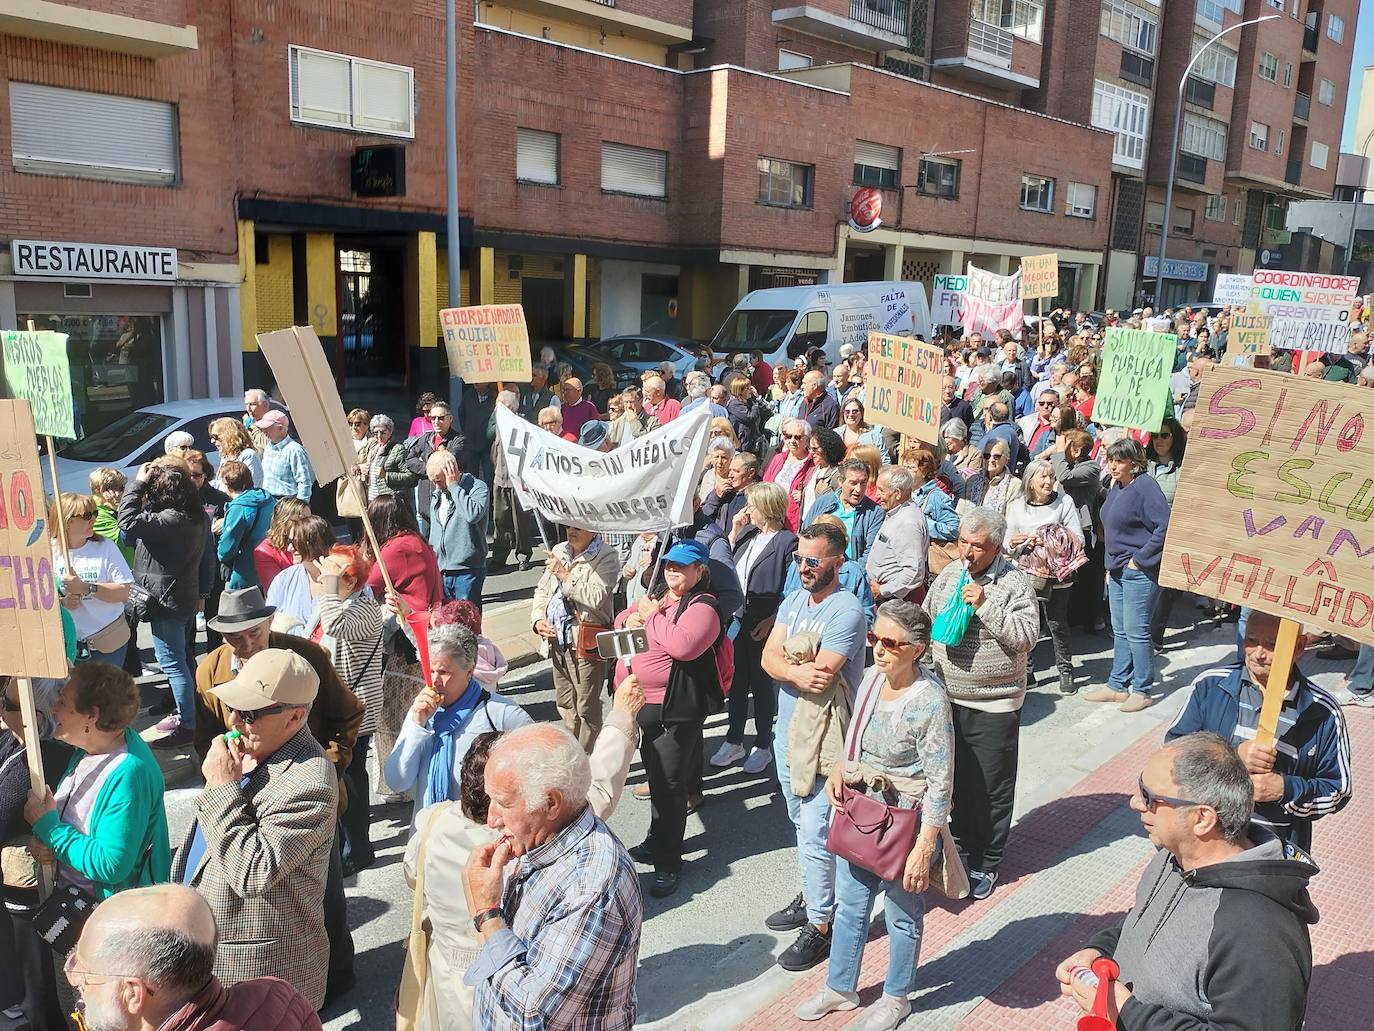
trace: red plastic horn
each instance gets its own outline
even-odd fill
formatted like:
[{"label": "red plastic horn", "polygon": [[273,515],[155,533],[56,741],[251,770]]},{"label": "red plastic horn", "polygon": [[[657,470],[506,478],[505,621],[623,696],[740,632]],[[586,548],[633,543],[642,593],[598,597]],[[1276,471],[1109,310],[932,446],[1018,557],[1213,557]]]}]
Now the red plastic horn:
[{"label": "red plastic horn", "polygon": [[1098,979],[1098,986],[1091,1013],[1083,1015],[1077,1022],[1077,1031],[1115,1031],[1116,1023],[1107,1016],[1109,1002],[1112,997],[1111,989],[1119,974],[1119,968],[1116,962],[1106,957],[1099,957],[1092,962],[1091,969]]},{"label": "red plastic horn", "polygon": [[430,610],[408,612],[405,618],[415,640],[418,658],[423,672],[426,687],[433,688],[428,641],[428,632],[430,624]]}]

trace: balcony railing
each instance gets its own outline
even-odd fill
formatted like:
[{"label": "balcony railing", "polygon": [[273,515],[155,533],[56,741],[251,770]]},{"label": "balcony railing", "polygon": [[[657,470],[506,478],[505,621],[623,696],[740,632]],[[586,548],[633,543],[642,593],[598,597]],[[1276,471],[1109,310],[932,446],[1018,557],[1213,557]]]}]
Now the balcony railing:
[{"label": "balcony railing", "polygon": [[1214,108],[1216,84],[1189,76],[1186,88],[1186,102],[1211,110]]},{"label": "balcony railing", "polygon": [[1311,98],[1307,93],[1297,92],[1294,113],[1295,118],[1306,121],[1310,116]]},{"label": "balcony railing", "polygon": [[1010,67],[1014,36],[1010,32],[992,24],[973,18],[970,22],[968,45],[970,54],[977,54],[988,63],[1006,68]]},{"label": "balcony railing", "polygon": [[616,7],[616,0],[592,0],[592,2],[603,6],[612,7]]},{"label": "balcony railing", "polygon": [[1153,82],[1154,66],[1154,59],[1123,48],[1120,66],[1120,77],[1147,87],[1151,86]]},{"label": "balcony railing", "polygon": [[1285,174],[1285,182],[1294,185],[1300,184],[1302,162],[1300,158],[1290,158],[1287,164]]},{"label": "balcony railing", "polygon": [[909,32],[910,0],[850,0],[850,17],[865,25],[905,37]]},{"label": "balcony railing", "polygon": [[1186,153],[1180,153],[1178,173],[1179,178],[1185,181],[1201,184],[1205,184],[1208,160],[1204,157]]},{"label": "balcony railing", "polygon": [[1302,40],[1302,50],[1308,52],[1314,53],[1317,51],[1319,34],[1316,25],[1310,25],[1304,28]]}]

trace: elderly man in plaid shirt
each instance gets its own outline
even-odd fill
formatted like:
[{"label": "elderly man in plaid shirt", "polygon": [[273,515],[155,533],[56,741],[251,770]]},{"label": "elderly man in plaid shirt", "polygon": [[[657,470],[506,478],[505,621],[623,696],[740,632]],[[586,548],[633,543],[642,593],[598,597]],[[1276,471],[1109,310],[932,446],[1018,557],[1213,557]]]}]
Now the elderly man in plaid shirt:
[{"label": "elderly man in plaid shirt", "polygon": [[484,774],[490,804],[488,824],[504,832],[497,841],[474,852],[463,873],[466,902],[482,945],[464,980],[474,989],[473,1026],[498,1031],[555,1031],[569,1027],[594,1031],[630,1031],[636,1018],[635,974],[641,934],[642,901],[635,869],[624,847],[586,802],[592,774],[586,753],[562,724],[538,723],[507,732],[492,749]]}]

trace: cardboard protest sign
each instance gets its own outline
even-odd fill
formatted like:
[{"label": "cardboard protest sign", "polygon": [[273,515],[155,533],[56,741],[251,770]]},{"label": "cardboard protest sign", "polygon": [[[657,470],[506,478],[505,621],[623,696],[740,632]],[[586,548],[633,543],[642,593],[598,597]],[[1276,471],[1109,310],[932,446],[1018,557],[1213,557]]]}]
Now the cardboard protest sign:
[{"label": "cardboard protest sign", "polygon": [[967,267],[967,277],[962,325],[966,334],[979,333],[988,339],[999,329],[1007,329],[1019,338],[1024,328],[1020,270],[1011,276],[1001,276],[976,267],[970,263]]},{"label": "cardboard protest sign", "polygon": [[1105,335],[1100,378],[1092,411],[1094,422],[1100,425],[1129,427],[1152,433],[1159,430],[1168,406],[1170,379],[1177,347],[1176,335],[1109,327]]},{"label": "cardboard protest sign", "polygon": [[1231,318],[1227,341],[1227,352],[1234,357],[1236,366],[1252,364],[1255,355],[1270,354],[1269,337],[1272,320],[1270,316],[1235,313]]},{"label": "cardboard protest sign", "polygon": [[1057,253],[1022,257],[1020,270],[1022,279],[1021,284],[1023,299],[1033,299],[1056,296],[1059,292],[1058,273],[1058,258]]},{"label": "cardboard protest sign", "polygon": [[667,530],[690,523],[708,441],[710,411],[703,406],[607,453],[569,442],[531,424],[499,403],[495,408],[497,430],[513,486],[523,505],[552,521],[597,532],[634,533]]},{"label": "cardboard protest sign", "polygon": [[931,312],[932,326],[957,326],[962,324],[965,293],[967,285],[967,277],[963,275],[936,275],[933,282]]},{"label": "cardboard protest sign", "polygon": [[1215,367],[1204,374],[1166,540],[1160,584],[1257,609],[1374,644],[1374,584],[1370,557],[1374,544],[1374,390],[1260,370]]},{"label": "cardboard protest sign", "polygon": [[1247,275],[1224,273],[1218,273],[1212,299],[1218,304],[1234,306],[1244,306],[1248,303],[1252,284],[1251,276]]},{"label": "cardboard protest sign", "polygon": [[451,375],[470,383],[515,382],[524,384],[532,379],[529,339],[522,305],[488,305],[441,309],[440,315]]},{"label": "cardboard protest sign", "polygon": [[66,334],[44,331],[5,331],[3,335],[3,353],[6,384],[11,397],[26,399],[31,405],[37,435],[74,439],[76,434]]},{"label": "cardboard protest sign", "polygon": [[356,462],[356,453],[336,384],[315,331],[310,327],[296,327],[256,335],[259,347],[271,366],[283,399],[288,407],[294,433],[307,451],[318,482],[322,486],[346,475],[348,466]]},{"label": "cardboard protest sign", "polygon": [[68,671],[56,583],[31,406],[24,400],[0,400],[0,675],[65,678]]},{"label": "cardboard protest sign", "polygon": [[911,435],[926,443],[939,443],[942,382],[946,368],[942,350],[934,345],[913,338],[870,332],[867,346],[868,361],[865,379],[866,415],[869,422],[902,433]]},{"label": "cardboard protest sign", "polygon": [[1272,320],[1269,337],[1270,348],[1345,354],[1351,327],[1350,314],[1360,283],[1359,278],[1315,273],[1256,270],[1253,275],[1248,307],[1251,314],[1268,315]]}]

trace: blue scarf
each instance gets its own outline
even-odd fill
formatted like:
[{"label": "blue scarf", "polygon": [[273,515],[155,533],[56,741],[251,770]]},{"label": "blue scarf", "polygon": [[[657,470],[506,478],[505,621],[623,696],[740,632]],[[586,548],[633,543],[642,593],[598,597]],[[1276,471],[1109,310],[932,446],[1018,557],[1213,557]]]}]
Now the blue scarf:
[{"label": "blue scarf", "polygon": [[446,801],[450,798],[451,775],[454,764],[454,746],[456,737],[481,701],[482,685],[474,678],[470,680],[465,692],[451,704],[436,711],[430,720],[428,728],[435,734],[434,748],[431,755],[428,780],[430,804]]}]

